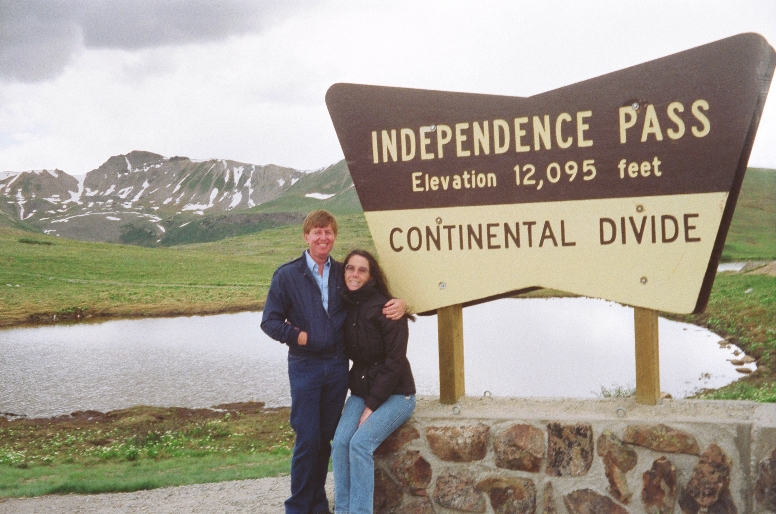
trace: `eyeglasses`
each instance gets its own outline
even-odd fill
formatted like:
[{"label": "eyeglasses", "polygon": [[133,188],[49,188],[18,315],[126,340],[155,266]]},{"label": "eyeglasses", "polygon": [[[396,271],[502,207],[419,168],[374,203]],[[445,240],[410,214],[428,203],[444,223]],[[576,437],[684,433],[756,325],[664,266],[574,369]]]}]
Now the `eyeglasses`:
[{"label": "eyeglasses", "polygon": [[365,267],[357,267],[349,264],[345,266],[345,271],[353,274],[357,272],[359,274],[369,274],[369,269]]}]

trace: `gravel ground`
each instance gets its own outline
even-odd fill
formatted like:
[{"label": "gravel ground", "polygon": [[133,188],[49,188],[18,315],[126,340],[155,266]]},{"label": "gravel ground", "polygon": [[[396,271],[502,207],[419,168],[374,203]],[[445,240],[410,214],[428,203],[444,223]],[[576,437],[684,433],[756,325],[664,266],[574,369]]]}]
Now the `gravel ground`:
[{"label": "gravel ground", "polygon": [[[13,499],[0,499],[0,513],[36,514],[41,513],[78,513],[82,514],[103,513],[153,513],[157,514],[180,513],[235,513],[276,514],[284,512],[283,503],[290,493],[290,477],[285,477],[258,479],[174,487],[128,493],[88,495],[51,495],[33,498]],[[331,508],[333,508],[333,478],[329,472],[326,489]]]}]

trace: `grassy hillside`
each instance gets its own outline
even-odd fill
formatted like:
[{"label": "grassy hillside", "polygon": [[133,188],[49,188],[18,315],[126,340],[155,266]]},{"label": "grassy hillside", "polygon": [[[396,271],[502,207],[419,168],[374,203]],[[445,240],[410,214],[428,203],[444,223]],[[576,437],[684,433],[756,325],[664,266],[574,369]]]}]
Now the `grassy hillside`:
[{"label": "grassy hillside", "polygon": [[[281,197],[251,209],[251,211],[262,212],[301,212],[306,213],[316,209],[325,209],[337,215],[361,213],[362,208],[356,192],[353,186],[348,168],[343,160],[325,169],[322,173],[305,176],[295,184]],[[334,194],[335,196],[323,200],[304,196],[309,193]]]},{"label": "grassy hillside", "polygon": [[38,230],[36,230],[27,224],[18,220],[12,215],[7,212],[0,210],[0,227],[6,227],[13,228],[24,231],[29,232],[41,232]]},{"label": "grassy hillside", "polygon": [[776,260],[776,170],[767,169],[749,168],[746,174],[723,252],[722,261],[768,260]]},{"label": "grassy hillside", "polygon": [[[173,227],[168,230],[160,242],[161,246],[171,246],[201,242],[211,242],[259,232],[272,228],[301,224],[305,215],[301,213],[287,212],[264,213],[258,212],[238,212],[208,216],[201,219],[189,219],[185,222],[170,223]],[[154,234],[151,243],[143,246],[157,246]],[[132,241],[121,241],[130,244],[138,244]]]},{"label": "grassy hillside", "polygon": [[[152,316],[260,309],[274,270],[281,264],[301,254],[305,246],[299,225],[270,229],[257,233],[212,243],[185,245],[168,248],[144,248],[135,246],[73,241],[0,227],[0,326],[29,322],[44,322],[56,319],[90,316]],[[363,215],[338,216],[341,226],[340,235],[334,255],[341,258],[353,247],[373,248]]]}]

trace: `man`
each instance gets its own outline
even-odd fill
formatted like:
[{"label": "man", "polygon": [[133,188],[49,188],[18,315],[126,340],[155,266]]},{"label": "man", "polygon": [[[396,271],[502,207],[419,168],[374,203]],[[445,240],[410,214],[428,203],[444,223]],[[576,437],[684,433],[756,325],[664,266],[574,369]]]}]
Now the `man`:
[{"label": "man", "polygon": [[[324,488],[333,437],[342,411],[348,388],[348,361],[344,353],[343,326],[347,312],[341,296],[344,285],[343,265],[330,257],[338,231],[336,219],[328,211],[318,210],[308,214],[303,224],[303,232],[308,248],[301,257],[279,267],[274,274],[266,301],[261,324],[262,330],[274,339],[289,346],[288,369],[291,391],[291,408],[290,423],[297,436],[291,466],[291,496],[285,503],[286,514],[317,514],[330,512]],[[395,298],[387,303],[383,313],[394,320],[404,316],[406,302]]]}]

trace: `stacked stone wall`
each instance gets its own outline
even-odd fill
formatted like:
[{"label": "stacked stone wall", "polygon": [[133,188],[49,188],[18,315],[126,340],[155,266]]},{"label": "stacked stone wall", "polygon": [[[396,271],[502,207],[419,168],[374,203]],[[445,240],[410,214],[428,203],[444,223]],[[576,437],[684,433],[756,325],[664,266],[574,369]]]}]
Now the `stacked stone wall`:
[{"label": "stacked stone wall", "polygon": [[375,513],[557,513],[561,514],[678,513],[757,513],[776,512],[776,406],[749,402],[665,400],[658,406],[637,405],[633,399],[569,400],[548,399],[464,398],[455,406],[442,406],[436,398],[421,398],[414,415],[375,451]]}]

